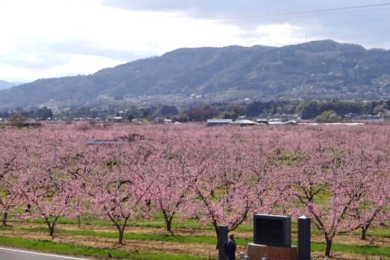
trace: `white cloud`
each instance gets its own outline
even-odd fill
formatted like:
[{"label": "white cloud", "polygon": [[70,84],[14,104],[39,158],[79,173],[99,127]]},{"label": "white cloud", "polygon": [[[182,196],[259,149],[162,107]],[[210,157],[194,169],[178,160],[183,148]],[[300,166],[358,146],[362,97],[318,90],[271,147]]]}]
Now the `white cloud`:
[{"label": "white cloud", "polygon": [[134,53],[133,57],[145,57],[162,54],[168,51],[183,47],[192,47],[238,45],[250,46],[255,44],[272,45],[282,45],[303,42],[305,35],[302,28],[285,23],[260,26],[249,32],[235,25],[221,23],[217,21],[187,18],[184,13],[175,13],[125,10],[104,6],[97,0],[0,0],[0,30],[1,34],[0,47],[0,79],[12,81],[29,81],[39,78],[54,77],[79,74],[89,74],[103,68],[117,65],[126,62],[129,53]]},{"label": "white cloud", "polygon": [[13,82],[27,82],[32,81],[39,78],[46,78],[66,76],[71,76],[83,74],[91,74],[103,68],[108,67],[112,67],[118,64],[125,63],[125,61],[119,61],[97,56],[83,55],[76,54],[72,54],[67,62],[62,65],[56,66],[51,68],[43,69],[23,68],[19,68],[8,64],[4,64],[0,62],[0,78],[4,77],[8,77],[8,81]]},{"label": "white cloud", "polygon": [[281,24],[270,24],[257,27],[254,31],[244,34],[247,37],[250,44],[257,44],[271,46],[282,46],[288,44],[296,44],[305,42],[308,38],[304,31],[301,27],[291,25],[287,23]]}]

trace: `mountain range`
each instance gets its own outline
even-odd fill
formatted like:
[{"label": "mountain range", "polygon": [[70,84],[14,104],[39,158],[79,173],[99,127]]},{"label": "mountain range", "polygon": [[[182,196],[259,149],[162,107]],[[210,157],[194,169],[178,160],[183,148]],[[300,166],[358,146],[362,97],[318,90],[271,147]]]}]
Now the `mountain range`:
[{"label": "mountain range", "polygon": [[0,80],[0,90],[3,90],[8,89],[12,87],[24,84],[26,83],[19,82],[15,82],[11,83],[3,80]]},{"label": "mountain range", "polygon": [[220,48],[190,48],[178,49],[160,56],[135,61],[112,68],[107,68],[90,75],[37,80],[37,81],[0,91],[0,107],[21,107],[45,105],[95,105],[119,102],[150,103],[157,102],[168,103],[189,102],[194,99],[206,101],[238,101],[250,98],[252,100],[297,100],[320,99],[363,100],[383,99],[390,97],[390,51],[382,49],[367,49],[357,44],[344,44],[329,40],[280,47],[257,46],[249,47],[232,46]]},{"label": "mountain range", "polygon": [[14,86],[14,84],[1,80],[0,81],[0,90],[2,90],[10,88],[13,86]]}]

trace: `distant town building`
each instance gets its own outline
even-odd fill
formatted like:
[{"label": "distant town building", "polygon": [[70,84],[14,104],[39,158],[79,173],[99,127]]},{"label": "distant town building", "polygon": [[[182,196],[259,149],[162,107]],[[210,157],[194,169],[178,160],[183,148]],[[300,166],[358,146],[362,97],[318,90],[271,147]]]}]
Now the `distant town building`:
[{"label": "distant town building", "polygon": [[233,124],[243,126],[248,126],[257,125],[258,123],[254,121],[246,119],[239,119],[231,123]]},{"label": "distant town building", "polygon": [[123,121],[123,117],[119,116],[116,116],[112,118],[112,121],[115,122],[122,122]]},{"label": "distant town building", "polygon": [[297,122],[292,120],[287,120],[285,121],[269,121],[268,124],[271,125],[277,125],[275,126],[282,125],[293,125],[297,124]]},{"label": "distant town building", "polygon": [[209,126],[226,125],[227,125],[233,122],[233,120],[231,119],[208,119],[207,121],[207,125]]}]

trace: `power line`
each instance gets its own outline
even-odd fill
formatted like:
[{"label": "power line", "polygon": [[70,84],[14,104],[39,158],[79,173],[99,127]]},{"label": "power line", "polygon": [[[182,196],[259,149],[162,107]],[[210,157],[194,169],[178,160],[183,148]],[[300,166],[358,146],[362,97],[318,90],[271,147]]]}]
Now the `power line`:
[{"label": "power line", "polygon": [[378,10],[373,8],[384,7],[390,7],[390,2],[386,2],[388,3],[373,4],[367,5],[353,6],[345,7],[333,8],[325,9],[321,9],[306,11],[289,12],[281,13],[264,14],[260,15],[246,16],[229,17],[213,18],[204,18],[201,20],[221,20],[219,21],[228,20],[238,20],[255,19],[272,17],[285,16],[303,15],[312,14],[329,13],[342,11],[357,10],[371,9]]}]

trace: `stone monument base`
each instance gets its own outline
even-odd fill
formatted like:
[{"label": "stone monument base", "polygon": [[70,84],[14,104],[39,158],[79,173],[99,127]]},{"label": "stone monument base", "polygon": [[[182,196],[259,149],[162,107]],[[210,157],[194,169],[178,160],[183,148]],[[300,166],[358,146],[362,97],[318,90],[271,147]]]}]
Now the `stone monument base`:
[{"label": "stone monument base", "polygon": [[297,247],[277,247],[261,245],[259,244],[249,243],[248,246],[248,255],[250,260],[260,260],[264,257],[265,257],[269,260],[297,260]]}]

